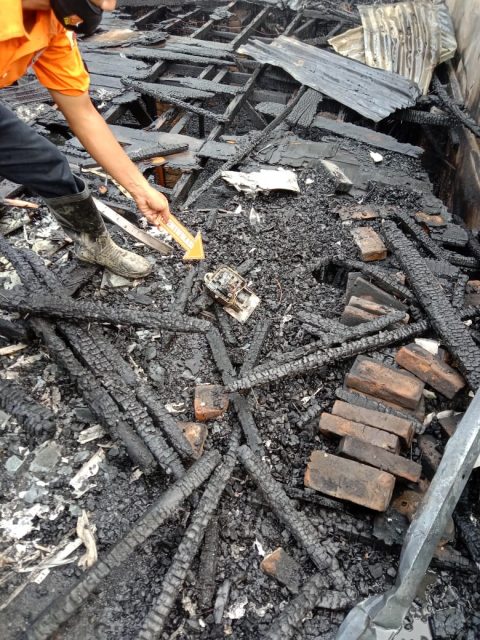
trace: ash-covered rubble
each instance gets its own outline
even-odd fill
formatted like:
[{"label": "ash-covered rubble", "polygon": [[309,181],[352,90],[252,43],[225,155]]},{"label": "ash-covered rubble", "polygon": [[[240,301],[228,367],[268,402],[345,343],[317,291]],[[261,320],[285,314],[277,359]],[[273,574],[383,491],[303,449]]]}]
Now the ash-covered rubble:
[{"label": "ash-covered rubble", "polygon": [[[206,260],[186,264],[165,233],[142,225],[130,202],[90,159],[32,82],[6,92],[6,99],[33,126],[62,146],[73,168],[81,170],[98,198],[135,226],[134,237],[107,221],[116,240],[142,254],[153,264],[153,273],[143,281],[131,282],[77,263],[67,240],[40,201],[7,180],[0,183],[3,200],[0,288],[0,474],[4,499],[1,509],[0,624],[4,638],[270,638],[334,638],[347,612],[358,601],[393,586],[401,546],[448,442],[479,384],[479,241],[436,195],[451,135],[469,120],[435,79],[432,92],[375,125],[334,97],[297,82],[281,69],[238,53],[253,36],[268,48],[279,34],[325,50],[329,38],[361,22],[355,6],[338,8],[332,3],[265,3],[156,4],[125,1],[100,33],[81,45],[90,68],[95,102],[139,167],[168,195],[188,229],[202,232]],[[480,633],[478,476],[474,472],[443,536],[405,626],[405,633],[472,640]],[[229,265],[261,300],[246,323],[239,322],[206,290],[205,274]],[[280,168],[294,172],[299,193],[255,188],[236,193],[221,173]],[[440,67],[438,77],[446,84],[453,71]]]}]

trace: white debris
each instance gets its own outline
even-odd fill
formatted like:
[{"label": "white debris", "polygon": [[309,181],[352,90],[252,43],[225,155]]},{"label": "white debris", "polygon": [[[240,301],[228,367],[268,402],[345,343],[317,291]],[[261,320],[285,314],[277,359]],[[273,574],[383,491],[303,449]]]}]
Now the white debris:
[{"label": "white debris", "polygon": [[249,173],[245,172],[231,171],[223,171],[221,175],[224,180],[233,186],[239,191],[252,195],[262,191],[266,192],[274,190],[284,190],[299,193],[300,189],[298,183],[296,174],[292,170],[288,170],[281,168],[276,169],[263,169]]},{"label": "white debris", "polygon": [[50,510],[47,506],[37,503],[27,509],[16,511],[10,519],[4,519],[0,520],[0,529],[3,529],[9,537],[19,540],[31,532],[34,528],[33,520],[45,514]]},{"label": "white debris", "polygon": [[430,425],[436,414],[434,412],[427,414],[423,422],[423,424],[424,428],[425,428]]},{"label": "white debris", "polygon": [[101,425],[95,424],[83,430],[78,434],[77,438],[80,444],[84,444],[103,437],[105,436],[105,431]]},{"label": "white debris", "polygon": [[249,221],[252,227],[256,227],[260,226],[263,222],[263,218],[260,213],[256,211],[254,207],[252,206],[249,213]]},{"label": "white debris", "polygon": [[310,178],[306,178],[305,183],[307,185],[313,184],[314,183],[314,179]]},{"label": "white debris", "polygon": [[376,152],[370,151],[370,155],[373,161],[376,163],[382,162],[384,158],[383,157],[381,154]]},{"label": "white debris", "polygon": [[186,403],[169,403],[165,405],[165,408],[169,413],[174,414],[179,414],[184,413],[186,409],[185,404]]},{"label": "white debris", "polygon": [[460,412],[455,412],[452,410],[445,410],[437,413],[437,418],[440,420],[446,418],[451,417],[457,413],[457,414]]},{"label": "white debris", "polygon": [[69,483],[73,488],[75,497],[79,497],[86,493],[93,485],[89,485],[89,479],[97,474],[101,464],[105,458],[105,453],[100,447],[95,454],[82,466],[75,476],[71,479]]},{"label": "white debris", "polygon": [[182,605],[184,610],[188,613],[191,618],[195,618],[196,616],[196,606],[195,604],[188,595],[184,595],[182,598]]},{"label": "white debris", "polygon": [[129,480],[129,484],[131,484],[139,479],[143,474],[143,473],[141,469],[136,469],[131,475]]},{"label": "white debris", "polygon": [[255,547],[258,553],[261,557],[264,557],[266,554],[266,552],[263,547],[261,543],[258,539],[255,539],[254,544]]},{"label": "white debris", "polygon": [[228,610],[226,614],[228,618],[232,620],[236,620],[241,618],[245,615],[246,609],[247,603],[248,605],[248,600],[247,596],[241,596]]},{"label": "white debris", "polygon": [[238,214],[242,213],[242,206],[239,204],[234,211],[234,214],[238,215]]},{"label": "white debris", "polygon": [[423,391],[423,395],[426,399],[431,400],[436,398],[437,397],[435,393],[429,390],[425,389]]},{"label": "white debris", "polygon": [[78,562],[78,566],[84,570],[85,570],[92,566],[96,562],[98,557],[94,534],[95,528],[90,523],[86,512],[82,509],[82,513],[77,522],[76,531],[78,537],[82,542],[87,550],[81,557]]},{"label": "white debris", "polygon": [[438,355],[438,351],[441,344],[435,340],[430,339],[416,338],[415,341],[416,344],[435,356]]}]

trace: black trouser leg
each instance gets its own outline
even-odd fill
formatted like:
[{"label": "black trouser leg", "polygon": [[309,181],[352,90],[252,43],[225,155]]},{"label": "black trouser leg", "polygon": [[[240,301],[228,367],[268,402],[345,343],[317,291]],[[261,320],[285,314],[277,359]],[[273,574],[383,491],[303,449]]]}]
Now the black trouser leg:
[{"label": "black trouser leg", "polygon": [[48,140],[19,119],[8,107],[0,102],[0,177],[6,178],[16,183],[24,185],[39,196],[46,198],[54,198],[78,193],[80,190],[64,155]]}]

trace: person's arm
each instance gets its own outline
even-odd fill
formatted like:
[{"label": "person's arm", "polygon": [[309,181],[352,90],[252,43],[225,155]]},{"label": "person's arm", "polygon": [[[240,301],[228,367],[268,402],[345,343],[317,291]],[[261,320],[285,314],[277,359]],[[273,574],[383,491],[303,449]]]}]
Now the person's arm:
[{"label": "person's arm", "polygon": [[93,105],[87,93],[76,96],[72,96],[51,90],[52,97],[63,114],[72,130],[86,149],[100,166],[132,195],[140,211],[153,225],[160,221],[167,222],[169,215],[169,205],[165,196],[152,187],[135,165],[128,157],[106,123]]}]

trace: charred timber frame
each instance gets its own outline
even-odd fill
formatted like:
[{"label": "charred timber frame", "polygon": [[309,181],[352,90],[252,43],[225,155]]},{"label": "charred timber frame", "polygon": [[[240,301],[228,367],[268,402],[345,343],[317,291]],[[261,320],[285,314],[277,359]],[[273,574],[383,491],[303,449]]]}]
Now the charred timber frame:
[{"label": "charred timber frame", "polygon": [[64,594],[58,597],[33,623],[25,635],[30,640],[47,640],[80,608],[88,597],[109,574],[114,569],[124,563],[137,547],[141,546],[165,521],[175,513],[180,504],[196,490],[210,475],[220,462],[221,457],[217,450],[212,450],[207,453],[189,469],[186,475],[169,488],[139,519],[121,539],[89,570],[83,575],[74,587]]},{"label": "charred timber frame", "polygon": [[428,268],[425,262],[415,247],[392,221],[385,221],[382,230],[388,246],[394,253],[406,275],[409,282],[432,325],[456,361],[460,370],[465,377],[472,390],[476,391],[480,384],[480,349],[476,344],[459,316],[448,300],[439,282]]},{"label": "charred timber frame", "polygon": [[226,485],[229,480],[235,466],[237,459],[236,455],[239,443],[239,431],[234,431],[231,438],[231,443],[222,463],[212,475],[201,498],[183,538],[179,545],[172,562],[164,578],[161,592],[146,617],[137,638],[141,640],[158,640],[161,636],[172,608],[184,583],[185,578],[193,560],[198,552],[208,525],[218,505]]},{"label": "charred timber frame", "polygon": [[0,308],[11,311],[15,311],[65,320],[75,320],[85,322],[110,323],[120,325],[184,332],[200,332],[204,333],[210,328],[210,323],[204,320],[188,317],[182,314],[174,312],[150,312],[139,308],[131,309],[120,307],[115,307],[99,302],[92,302],[88,300],[77,301],[64,297],[60,297],[56,294],[34,293],[24,294],[17,292],[1,291],[0,296]]},{"label": "charred timber frame", "polygon": [[244,445],[239,448],[239,458],[248,473],[260,489],[264,497],[280,521],[286,526],[309,555],[319,570],[325,573],[325,584],[329,586],[333,582],[335,587],[339,589],[346,588],[344,579],[335,572],[338,567],[338,561],[328,550],[328,541],[321,539],[318,531],[303,512],[296,509],[292,500],[288,497],[280,483],[273,478],[264,462],[252,453],[248,446]]},{"label": "charred timber frame", "polygon": [[364,337],[341,346],[318,351],[291,362],[270,367],[266,369],[256,368],[246,375],[231,382],[226,386],[229,391],[237,391],[276,381],[284,378],[303,374],[352,357],[372,350],[379,349],[413,338],[425,332],[429,326],[426,319],[418,322],[395,329]]}]

